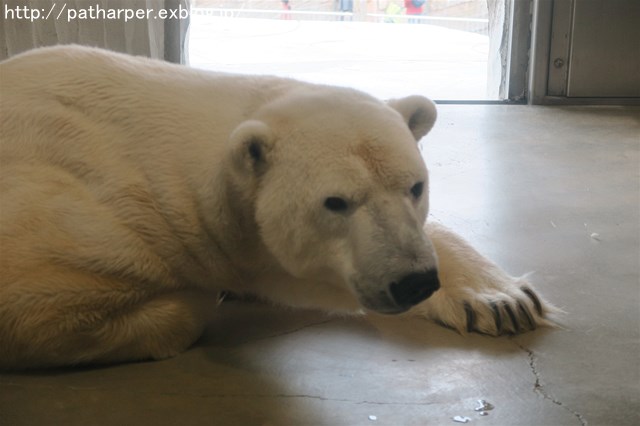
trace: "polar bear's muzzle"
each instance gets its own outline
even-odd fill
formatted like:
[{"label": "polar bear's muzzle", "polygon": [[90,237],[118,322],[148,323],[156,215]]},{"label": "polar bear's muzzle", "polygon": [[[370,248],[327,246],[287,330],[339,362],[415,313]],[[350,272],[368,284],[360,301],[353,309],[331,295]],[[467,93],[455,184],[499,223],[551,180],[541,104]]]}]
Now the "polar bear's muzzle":
[{"label": "polar bear's muzzle", "polygon": [[379,291],[372,291],[366,286],[356,286],[359,299],[361,304],[366,308],[372,311],[382,314],[400,314],[430,297],[440,286],[437,269],[431,269],[424,272],[415,272],[405,276],[396,281],[391,282],[389,285]]},{"label": "polar bear's muzzle", "polygon": [[413,306],[429,298],[440,286],[437,270],[433,269],[423,273],[413,273],[403,278],[398,282],[391,283],[389,287],[389,291],[395,304],[404,312]]},{"label": "polar bear's muzzle", "polygon": [[354,259],[346,264],[356,272],[350,275],[344,275],[363,306],[368,309],[382,314],[398,314],[406,311],[428,298],[440,288],[438,273],[438,259],[432,243],[422,228],[422,218],[413,210],[413,206],[392,199],[376,210],[376,205],[370,203],[363,214],[358,217],[351,234],[353,239],[345,256]]}]

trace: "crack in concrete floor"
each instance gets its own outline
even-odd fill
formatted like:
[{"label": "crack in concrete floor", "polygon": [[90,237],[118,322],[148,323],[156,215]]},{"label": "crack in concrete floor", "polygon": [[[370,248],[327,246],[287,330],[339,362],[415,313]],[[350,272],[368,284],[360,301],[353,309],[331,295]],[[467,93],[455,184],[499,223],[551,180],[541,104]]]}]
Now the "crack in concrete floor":
[{"label": "crack in concrete floor", "polygon": [[531,371],[535,379],[533,390],[535,393],[550,401],[554,404],[557,405],[570,413],[579,421],[581,426],[586,426],[589,424],[582,414],[572,409],[556,398],[549,394],[542,383],[541,375],[537,367],[537,359],[534,352],[530,349],[517,342],[513,341],[515,345],[527,354],[528,362]]},{"label": "crack in concrete floor", "polygon": [[277,395],[273,395],[274,397],[291,398],[304,398],[315,399],[323,401],[340,402],[352,403],[358,405],[363,405],[367,404],[372,405],[384,405],[407,406],[425,406],[437,404],[438,403],[432,402],[416,402],[418,401],[410,402],[404,402],[382,401],[371,401],[365,400],[361,401],[349,399],[333,398],[329,398],[320,396],[300,394],[296,395],[279,394]]},{"label": "crack in concrete floor", "polygon": [[422,402],[414,401],[407,402],[393,401],[378,401],[362,400],[343,398],[333,398],[316,395],[300,394],[232,394],[228,393],[222,394],[217,394],[186,392],[147,392],[139,390],[129,391],[118,388],[113,388],[85,387],[64,385],[66,386],[32,384],[25,385],[16,383],[9,382],[0,384],[0,387],[14,387],[27,390],[36,388],[41,389],[56,390],[63,389],[80,392],[92,391],[101,392],[114,392],[119,394],[126,393],[138,395],[146,394],[160,396],[170,396],[187,397],[223,399],[232,398],[261,398],[265,399],[274,398],[288,398],[311,399],[333,402],[341,402],[359,405],[380,405],[403,406],[425,406],[439,404],[436,402],[430,402],[426,401]]},{"label": "crack in concrete floor", "polygon": [[312,322],[290,330],[287,330],[269,335],[258,337],[244,341],[240,344],[245,344],[270,339],[276,338],[292,334],[305,329],[323,325],[337,320],[339,318],[333,317],[320,321]]}]

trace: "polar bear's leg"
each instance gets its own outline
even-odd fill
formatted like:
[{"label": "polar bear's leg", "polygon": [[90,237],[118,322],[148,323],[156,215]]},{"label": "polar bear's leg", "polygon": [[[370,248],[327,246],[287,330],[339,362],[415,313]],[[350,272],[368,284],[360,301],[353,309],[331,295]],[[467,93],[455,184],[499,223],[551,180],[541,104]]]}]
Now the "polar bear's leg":
[{"label": "polar bear's leg", "polygon": [[[86,276],[87,290],[78,290],[80,274],[49,276],[53,283],[63,279],[75,278],[74,287],[59,285],[47,292],[33,293],[27,297],[16,295],[5,300],[13,303],[0,303],[0,317],[6,321],[0,328],[0,368],[12,369],[46,367],[93,363],[108,363],[139,360],[161,359],[173,356],[188,348],[201,334],[209,313],[213,311],[215,299],[201,293],[182,291],[151,294],[137,293],[125,283],[111,281],[108,288],[104,289],[105,279]],[[103,288],[99,289],[94,288],[98,279]]]},{"label": "polar bear's leg", "polygon": [[462,332],[478,332],[493,335],[515,333],[532,329],[539,325],[548,325],[552,324],[544,317],[559,311],[539,297],[524,277],[519,278],[511,277],[497,266],[479,253],[460,237],[439,224],[429,222],[425,228],[435,247],[439,260],[439,275],[441,287],[434,295],[411,310],[408,314],[423,316]]},{"label": "polar bear's leg", "polygon": [[200,292],[182,290],[169,293],[160,294],[150,298],[138,307],[115,318],[100,333],[108,332],[107,339],[103,342],[104,352],[96,356],[96,362],[109,362],[152,359],[157,360],[172,357],[182,352],[192,345],[201,335],[207,321],[215,310],[216,294],[204,294]]}]

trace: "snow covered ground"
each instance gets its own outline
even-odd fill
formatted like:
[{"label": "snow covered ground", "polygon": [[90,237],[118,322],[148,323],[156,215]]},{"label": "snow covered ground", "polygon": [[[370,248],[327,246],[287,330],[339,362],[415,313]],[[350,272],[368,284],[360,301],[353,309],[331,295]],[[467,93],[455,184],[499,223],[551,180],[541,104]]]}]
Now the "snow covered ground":
[{"label": "snow covered ground", "polygon": [[486,95],[488,40],[487,36],[425,24],[318,21],[263,19],[211,16],[192,14],[189,43],[190,65],[199,68],[249,74],[268,74],[291,77],[312,82],[354,87],[384,99],[412,94],[423,94],[437,100],[488,100]]}]

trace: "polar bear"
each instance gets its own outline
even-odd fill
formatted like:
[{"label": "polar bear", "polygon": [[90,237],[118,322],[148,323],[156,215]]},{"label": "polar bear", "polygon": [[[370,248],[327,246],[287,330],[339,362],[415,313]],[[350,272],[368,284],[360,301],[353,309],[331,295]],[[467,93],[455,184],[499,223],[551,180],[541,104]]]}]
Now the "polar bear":
[{"label": "polar bear", "polygon": [[0,369],[26,368],[167,358],[186,350],[200,335],[222,292],[253,295],[276,304],[338,312],[414,315],[431,319],[464,333],[474,331],[494,335],[524,331],[547,324],[551,308],[525,280],[509,276],[446,228],[428,222],[428,175],[416,143],[433,127],[437,112],[432,102],[421,95],[383,102],[355,90],[310,84],[288,79],[220,74],[84,47],[60,46],[23,53],[0,64]]}]

